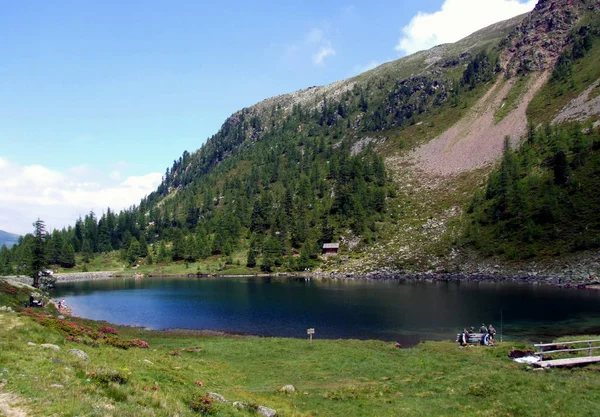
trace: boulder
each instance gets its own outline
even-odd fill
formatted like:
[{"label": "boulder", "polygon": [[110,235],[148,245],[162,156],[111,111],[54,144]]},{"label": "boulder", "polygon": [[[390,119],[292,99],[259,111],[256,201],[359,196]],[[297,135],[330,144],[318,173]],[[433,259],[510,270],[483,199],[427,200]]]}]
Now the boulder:
[{"label": "boulder", "polygon": [[56,345],[52,344],[45,343],[40,345],[42,348],[51,349],[55,351],[60,351],[60,347]]},{"label": "boulder", "polygon": [[49,386],[52,388],[60,389],[64,389],[64,385],[60,384],[53,384]]},{"label": "boulder", "polygon": [[243,410],[247,410],[249,408],[247,404],[242,402],[236,401],[237,402],[233,402],[233,407]]},{"label": "boulder", "polygon": [[257,411],[258,414],[265,417],[275,417],[277,413],[276,410],[271,409],[267,407],[262,406],[258,406]]},{"label": "boulder", "polygon": [[77,357],[85,361],[89,361],[89,357],[84,351],[77,349],[72,349],[68,351],[68,353]]},{"label": "boulder", "polygon": [[231,403],[221,395],[216,393],[208,392],[207,395],[210,398],[219,402],[226,403]]},{"label": "boulder", "polygon": [[28,342],[27,345],[30,346],[37,346],[37,344],[32,342]]},{"label": "boulder", "polygon": [[278,391],[283,392],[295,392],[295,387],[292,385],[285,385]]}]

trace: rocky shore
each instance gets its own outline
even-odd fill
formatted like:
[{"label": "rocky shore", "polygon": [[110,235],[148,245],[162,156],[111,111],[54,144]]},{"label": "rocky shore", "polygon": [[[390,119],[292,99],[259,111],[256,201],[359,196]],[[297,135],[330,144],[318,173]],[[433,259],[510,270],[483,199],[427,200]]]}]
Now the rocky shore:
[{"label": "rocky shore", "polygon": [[[390,270],[383,270],[378,272],[362,273],[318,272],[306,272],[294,274],[288,273],[261,274],[247,275],[234,275],[241,276],[269,278],[274,277],[301,277],[308,279],[325,280],[329,279],[344,280],[361,280],[359,279],[378,281],[390,280],[401,281],[444,282],[462,281],[473,282],[510,282],[558,286],[564,288],[595,289],[600,290],[600,282],[597,278],[581,280],[568,279],[563,276],[543,276],[532,274],[509,275],[474,273],[406,273]],[[57,279],[57,283],[99,280],[118,278],[128,278],[132,276],[107,271],[105,272],[97,272],[54,274]],[[206,277],[217,278],[233,277],[232,275],[220,274],[203,274],[199,275],[193,274],[184,275],[164,274],[147,274],[146,278],[172,278],[191,277],[202,278]],[[31,277],[10,277],[11,280],[31,284]]]},{"label": "rocky shore", "polygon": [[[66,273],[56,273],[52,275],[55,277],[57,283],[66,282],[89,281],[93,280],[106,279],[111,279],[115,277],[115,273],[112,271],[103,271],[99,272],[88,272]],[[8,278],[12,280],[28,284],[32,284],[32,278],[25,276],[13,276]]]},{"label": "rocky shore", "polygon": [[536,284],[557,286],[565,288],[594,289],[600,289],[600,281],[597,279],[588,280],[584,282],[574,281],[560,277],[552,276],[520,275],[503,275],[448,273],[420,273],[407,274],[401,273],[379,272],[380,273],[357,274],[348,273],[344,274],[334,273],[323,273],[303,274],[302,276],[318,279],[349,279],[384,280],[409,281],[436,282],[469,281],[467,282],[510,282]]}]

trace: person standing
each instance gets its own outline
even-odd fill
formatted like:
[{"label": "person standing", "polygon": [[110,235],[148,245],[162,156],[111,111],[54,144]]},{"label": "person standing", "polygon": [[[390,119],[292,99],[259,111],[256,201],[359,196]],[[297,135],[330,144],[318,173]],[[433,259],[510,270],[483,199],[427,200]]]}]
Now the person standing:
[{"label": "person standing", "polygon": [[495,340],[496,333],[496,329],[494,328],[492,324],[490,324],[489,327],[488,332],[493,341],[494,340]]},{"label": "person standing", "polygon": [[487,334],[488,332],[488,330],[484,323],[483,322],[479,330],[480,333]]}]

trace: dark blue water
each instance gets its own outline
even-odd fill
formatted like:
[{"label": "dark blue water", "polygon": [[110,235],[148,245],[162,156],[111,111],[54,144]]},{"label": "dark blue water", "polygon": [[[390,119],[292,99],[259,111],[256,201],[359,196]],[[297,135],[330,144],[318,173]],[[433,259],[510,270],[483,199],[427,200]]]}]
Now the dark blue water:
[{"label": "dark blue water", "polygon": [[348,338],[394,340],[409,344],[422,340],[452,339],[463,327],[492,323],[500,333],[501,327],[505,338],[545,341],[566,334],[600,333],[600,291],[564,289],[537,285],[509,283],[362,281],[320,281],[297,278],[146,278],[141,279],[120,279],[60,284],[52,293],[55,298],[64,297],[76,315],[124,325],[142,326],[153,329],[204,329],[269,336],[306,337],[306,328],[316,328],[316,338]]}]

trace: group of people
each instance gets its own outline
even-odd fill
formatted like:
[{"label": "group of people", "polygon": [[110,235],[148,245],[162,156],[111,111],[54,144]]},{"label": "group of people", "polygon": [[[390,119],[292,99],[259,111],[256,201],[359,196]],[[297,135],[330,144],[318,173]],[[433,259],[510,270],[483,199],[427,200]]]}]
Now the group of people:
[{"label": "group of people", "polygon": [[478,333],[475,332],[475,328],[472,326],[468,331],[464,327],[462,333],[459,334],[457,342],[462,346],[467,346],[471,343],[477,343],[477,341],[484,346],[491,346],[495,344],[496,330],[491,323],[488,328],[483,322]]}]

